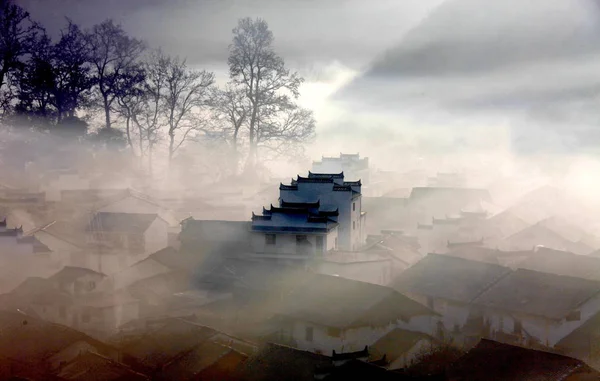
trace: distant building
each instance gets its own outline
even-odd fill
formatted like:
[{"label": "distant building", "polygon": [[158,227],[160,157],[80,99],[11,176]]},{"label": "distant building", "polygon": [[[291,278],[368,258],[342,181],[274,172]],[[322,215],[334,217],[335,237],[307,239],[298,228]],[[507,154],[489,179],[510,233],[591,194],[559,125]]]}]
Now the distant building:
[{"label": "distant building", "polygon": [[472,303],[482,309],[482,318],[491,338],[505,342],[529,345],[536,344],[551,347],[589,320],[600,311],[600,282],[522,269],[519,269],[504,277],[474,299]]},{"label": "distant building", "polygon": [[457,345],[468,345],[472,339],[481,336],[482,328],[478,325],[473,323],[473,316],[479,317],[478,312],[473,309],[471,302],[496,282],[506,276],[512,271],[508,268],[493,264],[453,257],[446,255],[428,254],[425,258],[406,270],[391,283],[391,287],[434,310],[443,315],[442,321],[443,325],[439,326],[435,336],[441,338],[450,336]]},{"label": "distant building", "polygon": [[86,229],[88,243],[94,245],[100,245],[104,246],[108,249],[126,251],[132,254],[149,254],[162,249],[168,246],[168,231],[169,225],[167,221],[155,214],[128,213],[106,212],[99,212],[94,215]]},{"label": "distant building", "polygon": [[346,154],[340,153],[340,157],[328,157],[322,156],[321,161],[314,161],[312,167],[312,172],[319,173],[335,173],[344,172],[349,179],[354,180],[361,179],[365,184],[369,184],[369,158],[367,157],[360,158],[360,154]]}]

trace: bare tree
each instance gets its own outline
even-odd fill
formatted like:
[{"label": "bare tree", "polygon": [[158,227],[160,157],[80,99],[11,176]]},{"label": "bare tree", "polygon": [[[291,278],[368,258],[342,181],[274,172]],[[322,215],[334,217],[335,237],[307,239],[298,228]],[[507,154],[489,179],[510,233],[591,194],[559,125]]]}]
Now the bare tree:
[{"label": "bare tree", "polygon": [[[299,107],[293,106],[270,115],[264,115],[261,119],[257,129],[256,137],[257,147],[269,153],[269,159],[277,159],[283,156],[292,157],[298,157],[304,154],[302,148],[304,143],[310,142],[315,137],[315,127],[316,123],[312,111]],[[256,153],[258,155],[258,149]]]},{"label": "bare tree", "polygon": [[94,84],[94,80],[91,75],[91,69],[89,63],[89,57],[86,48],[85,36],[78,26],[69,20],[67,28],[62,31],[60,40],[52,48],[52,63],[54,75],[54,84],[52,102],[57,112],[57,123],[61,122],[64,116],[73,118],[77,109],[88,104],[89,100],[89,92]]},{"label": "bare tree", "polygon": [[260,128],[259,124],[265,112],[271,115],[279,109],[289,109],[293,100],[299,96],[299,88],[303,80],[295,73],[290,72],[285,66],[283,59],[276,54],[273,48],[273,35],[265,21],[261,19],[242,18],[233,30],[233,41],[229,48],[229,56],[228,61],[231,81],[243,91],[248,100],[250,105],[248,125],[249,135],[249,152],[247,164],[247,168],[254,167],[258,142],[257,135]]},{"label": "bare tree", "polygon": [[0,0],[0,96],[2,97],[3,113],[10,106],[11,100],[5,97],[13,98],[14,92],[9,87],[11,80],[10,76],[23,65],[23,58],[31,51],[43,29],[36,23],[30,20],[30,14],[10,0]]},{"label": "bare tree", "polygon": [[248,122],[250,110],[250,105],[244,91],[240,88],[236,88],[230,85],[223,90],[218,89],[213,103],[217,123],[225,123],[222,127],[222,131],[225,136],[225,140],[230,144],[231,150],[231,161],[233,165],[235,173],[239,164],[239,142],[240,134]]},{"label": "bare tree", "polygon": [[105,116],[105,127],[111,130],[111,113],[113,104],[120,90],[119,83],[130,67],[137,65],[137,61],[146,47],[142,41],[129,37],[123,30],[120,25],[116,25],[112,20],[107,20],[100,24],[94,26],[92,30],[88,32],[86,37],[90,54],[90,59],[94,69],[97,84],[96,88],[101,101],[102,106]]},{"label": "bare tree", "polygon": [[165,55],[159,49],[150,54],[144,64],[145,80],[143,84],[141,97],[137,109],[132,114],[132,119],[138,129],[139,139],[139,146],[140,156],[148,155],[149,172],[152,172],[153,149],[158,142],[161,128],[166,127],[165,106],[165,98],[167,90],[167,79],[168,69],[171,64],[171,58]]},{"label": "bare tree", "polygon": [[168,157],[170,163],[177,149],[194,133],[205,129],[206,120],[201,113],[210,103],[211,87],[214,82],[214,74],[206,71],[200,71],[189,69],[185,61],[178,58],[171,58],[167,67],[165,105],[165,109],[168,129],[169,143]]}]

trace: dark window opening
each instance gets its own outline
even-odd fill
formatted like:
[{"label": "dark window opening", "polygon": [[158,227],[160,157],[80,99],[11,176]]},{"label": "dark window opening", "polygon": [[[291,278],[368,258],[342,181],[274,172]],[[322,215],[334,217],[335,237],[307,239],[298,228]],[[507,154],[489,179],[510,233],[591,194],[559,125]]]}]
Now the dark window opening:
[{"label": "dark window opening", "polygon": [[353,211],[357,210],[356,209],[356,204],[354,201],[353,206]]},{"label": "dark window opening", "polygon": [[265,244],[268,245],[275,245],[276,241],[276,235],[272,234],[266,234],[265,237]]},{"label": "dark window opening", "polygon": [[352,224],[353,230],[355,230],[356,224],[356,223],[354,220]]},{"label": "dark window opening", "polygon": [[313,336],[314,332],[313,327],[306,327],[305,332],[305,340],[309,342],[312,342],[313,340]]}]

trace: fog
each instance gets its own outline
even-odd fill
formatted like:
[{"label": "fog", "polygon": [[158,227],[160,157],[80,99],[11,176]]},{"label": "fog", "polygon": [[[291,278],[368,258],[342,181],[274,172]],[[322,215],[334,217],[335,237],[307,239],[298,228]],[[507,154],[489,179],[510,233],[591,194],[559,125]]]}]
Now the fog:
[{"label": "fog", "polygon": [[22,35],[2,26],[0,48],[0,65],[0,378],[88,380],[91,363],[98,379],[210,380],[338,379],[360,374],[366,379],[483,380],[494,374],[500,380],[551,379],[559,370],[571,379],[599,379],[600,269],[600,133],[600,3],[596,0],[539,0],[491,2],[476,0],[334,1],[214,0],[133,1],[17,0],[0,2],[0,21],[15,19],[19,9],[29,12],[18,22]]}]

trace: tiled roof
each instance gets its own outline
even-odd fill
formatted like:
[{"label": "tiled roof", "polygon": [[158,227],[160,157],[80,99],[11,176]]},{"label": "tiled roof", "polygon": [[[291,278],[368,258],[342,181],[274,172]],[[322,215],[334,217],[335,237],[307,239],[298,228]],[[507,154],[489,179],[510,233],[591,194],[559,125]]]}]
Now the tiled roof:
[{"label": "tiled roof", "polygon": [[479,305],[491,308],[528,314],[553,319],[561,319],[600,292],[600,282],[577,278],[544,273],[525,269],[518,269],[496,283],[476,298],[473,302]]},{"label": "tiled roof", "polygon": [[149,228],[153,221],[160,217],[156,214],[123,213],[100,212],[95,214],[86,229],[88,231],[111,231],[137,233],[143,233]]},{"label": "tiled roof", "polygon": [[136,372],[126,365],[112,360],[108,358],[93,352],[86,351],[78,356],[73,360],[62,368],[58,375],[67,380],[77,381],[100,380],[117,380],[146,381],[150,378],[140,373]]},{"label": "tiled roof", "polygon": [[302,280],[292,286],[292,290],[287,295],[286,299],[279,309],[280,314],[286,316],[330,327],[345,328],[360,326],[382,326],[401,319],[408,319],[414,316],[427,315],[435,315],[435,313],[427,308],[388,287],[332,276],[307,273]]},{"label": "tiled roof", "polygon": [[600,374],[581,361],[576,359],[551,353],[523,348],[482,339],[479,344],[468,352],[451,366],[448,372],[449,379],[455,380],[489,381],[521,381],[528,380],[551,381],[564,380],[575,374],[585,374],[596,377],[588,379],[600,379]]},{"label": "tiled roof", "polygon": [[407,292],[465,303],[469,303],[481,293],[511,271],[510,269],[502,266],[445,255],[429,254],[427,256],[399,275],[392,283],[392,287],[402,292]]},{"label": "tiled roof", "polygon": [[283,380],[314,381],[314,375],[317,368],[331,364],[331,359],[329,357],[281,345],[268,343],[261,347],[258,352],[249,358],[245,363],[240,372],[240,380],[247,381],[278,381]]},{"label": "tiled roof", "polygon": [[526,259],[518,263],[518,267],[531,270],[554,274],[593,280],[600,280],[600,258],[584,255],[580,255],[564,251],[542,247],[538,247],[533,251],[531,251]]},{"label": "tiled roof", "polygon": [[376,356],[386,356],[386,359],[392,362],[404,355],[414,347],[419,341],[424,340],[428,341],[432,343],[438,342],[431,336],[422,332],[410,331],[404,329],[396,328],[377,340],[369,349]]},{"label": "tiled roof", "polygon": [[316,178],[335,179],[343,179],[344,177],[344,173],[343,171],[339,173],[314,173],[310,171],[308,173],[308,178]]},{"label": "tiled roof", "polygon": [[70,283],[76,281],[77,279],[87,275],[93,275],[102,277],[106,277],[106,275],[87,268],[70,266],[66,266],[58,272],[48,278],[51,281],[57,281],[63,283]]}]

